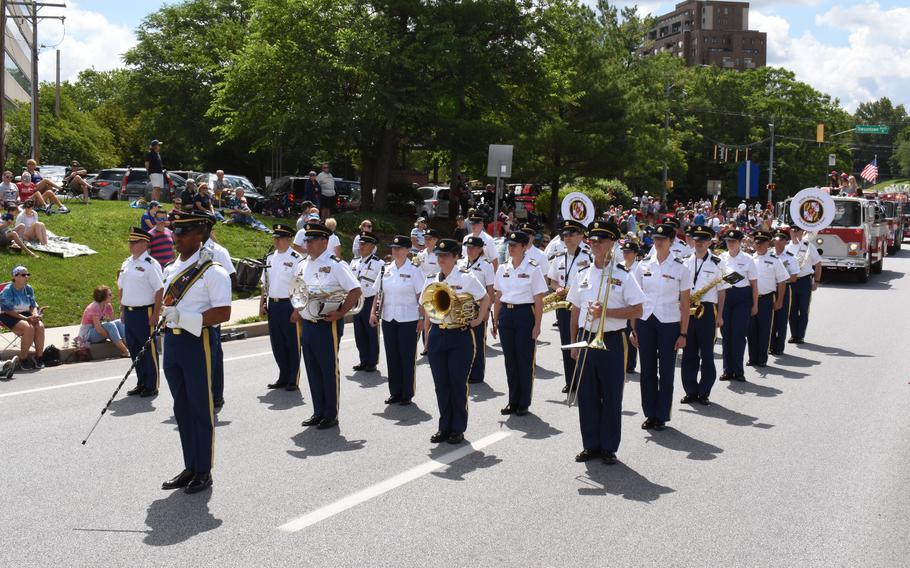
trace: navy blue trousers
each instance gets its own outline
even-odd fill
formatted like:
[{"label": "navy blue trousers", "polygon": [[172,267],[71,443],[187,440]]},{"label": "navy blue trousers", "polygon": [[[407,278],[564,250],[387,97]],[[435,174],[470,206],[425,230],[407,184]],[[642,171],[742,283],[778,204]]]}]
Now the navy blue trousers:
[{"label": "navy blue trousers", "polygon": [[535,321],[533,304],[514,305],[511,309],[503,302],[499,314],[498,328],[500,341],[503,351],[509,395],[509,405],[515,408],[525,408],[530,407],[533,391],[536,343],[532,336]]},{"label": "navy blue trousers", "polygon": [[375,296],[364,299],[364,304],[362,310],[353,317],[353,323],[355,342],[359,353],[360,363],[363,365],[374,366],[378,364],[379,354],[379,329],[369,325],[370,314],[372,313]]},{"label": "navy blue trousers", "polygon": [[472,362],[477,353],[473,334],[467,329],[442,329],[434,324],[429,331],[428,358],[433,378],[440,415],[438,431],[446,433],[462,433],[466,430],[468,417],[468,378]]},{"label": "navy blue trousers", "polygon": [[[149,322],[149,318],[152,312],[152,306],[130,308],[124,307],[123,312],[123,321],[125,329],[125,341],[131,356],[135,359],[142,347],[148,340],[153,329]],[[136,364],[137,384],[148,390],[157,390],[159,386],[159,376],[158,342],[157,337]]]},{"label": "navy blue trousers", "polygon": [[387,364],[390,395],[405,400],[413,399],[416,389],[416,354],[418,338],[417,320],[409,322],[382,321],[382,332]]},{"label": "navy blue trousers", "polygon": [[757,314],[751,318],[749,330],[748,343],[749,360],[754,364],[766,364],[768,359],[768,354],[771,336],[771,331],[774,313],[774,306],[776,293],[770,293],[759,297],[758,310]]},{"label": "navy blue trousers", "polygon": [[808,322],[812,291],[811,290],[814,274],[811,274],[798,279],[791,285],[793,297],[789,319],[791,337],[800,340],[804,339],[805,334]]},{"label": "navy blue trousers", "polygon": [[653,314],[647,320],[637,319],[636,329],[641,357],[641,373],[640,377],[642,408],[646,417],[665,422],[670,420],[671,414],[676,358],[675,344],[680,334],[680,322],[661,323]]},{"label": "navy blue trousers", "polygon": [[211,331],[213,348],[212,357],[212,392],[214,400],[222,399],[224,394],[224,376],[223,353],[221,339],[221,325],[213,326]]},{"label": "navy blue trousers", "polygon": [[[681,365],[681,376],[683,388],[687,396],[708,397],[716,380],[716,368],[714,360],[714,346],[716,334],[716,304],[703,301],[704,311],[701,318],[690,317],[688,329],[686,345],[683,350]],[[702,374],[699,382],[699,370]]]},{"label": "navy blue trousers", "polygon": [[632,372],[636,370],[638,350],[628,342],[632,329],[631,321],[627,320],[626,327],[624,333],[626,337],[627,346],[626,369],[627,372]]},{"label": "navy blue trousers", "polygon": [[784,299],[780,310],[775,311],[772,328],[771,335],[770,351],[780,354],[784,352],[787,336],[787,330],[792,300],[792,284],[787,284],[785,288]]},{"label": "navy blue trousers", "polygon": [[744,374],[743,360],[751,315],[752,299],[752,289],[750,285],[746,287],[732,287],[727,290],[724,308],[722,332],[723,362],[723,370],[725,374]]},{"label": "navy blue trousers", "polygon": [[197,473],[206,473],[211,470],[214,454],[214,410],[211,385],[213,375],[214,329],[206,327],[199,338],[184,330],[177,334],[169,329],[165,331],[163,368],[174,402],[174,415],[176,419],[183,452],[185,468]]},{"label": "navy blue trousers", "polygon": [[301,349],[301,324],[289,321],[294,309],[289,299],[278,302],[269,301],[268,308],[268,326],[270,342],[274,358],[279,369],[279,374],[276,383],[284,385],[295,385],[299,386]]},{"label": "navy blue trousers", "polygon": [[[571,309],[556,309],[556,318],[561,345],[566,345],[572,343],[570,328]],[[571,350],[562,350],[562,356],[565,380],[565,384],[569,386],[571,382],[575,367],[575,361],[571,356]]]},{"label": "navy blue trousers", "polygon": [[469,375],[469,380],[475,382],[483,382],[485,378],[485,355],[486,339],[487,321],[485,320],[482,324],[470,329],[474,337],[474,344],[477,349],[476,354],[472,363]]},{"label": "navy blue trousers", "polygon": [[340,379],[338,367],[338,352],[344,320],[340,319],[333,323],[322,321],[314,322],[303,320],[301,330],[301,345],[315,416],[330,419],[337,418],[339,409],[340,387]]},{"label": "navy blue trousers", "polygon": [[[626,337],[624,331],[606,332],[603,337],[608,350],[585,349],[579,351],[579,362],[584,358],[584,366],[578,390],[578,405],[583,448],[608,452],[617,452],[621,437],[622,399],[624,390],[627,347]],[[590,340],[594,334],[590,332],[580,331],[579,339]]]}]

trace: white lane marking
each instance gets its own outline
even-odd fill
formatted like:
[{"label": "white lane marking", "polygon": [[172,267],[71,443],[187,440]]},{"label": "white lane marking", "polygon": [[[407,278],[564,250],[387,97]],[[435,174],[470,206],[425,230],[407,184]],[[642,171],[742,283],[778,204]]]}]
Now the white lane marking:
[{"label": "white lane marking", "polygon": [[451,452],[392,477],[297,518],[293,519],[278,527],[278,530],[290,533],[299,531],[395,489],[454,462],[510,436],[513,432],[507,431],[500,431],[485,437],[471,444],[463,446]]},{"label": "white lane marking", "polygon": [[[0,398],[4,398],[53,390],[81,386],[95,383],[122,379],[123,375],[112,376],[77,382],[31,389],[0,394]],[[225,363],[234,361],[266,355],[271,355],[271,350],[262,352],[227,358],[223,359]],[[340,342],[342,343],[354,341],[354,339],[345,339]]]}]

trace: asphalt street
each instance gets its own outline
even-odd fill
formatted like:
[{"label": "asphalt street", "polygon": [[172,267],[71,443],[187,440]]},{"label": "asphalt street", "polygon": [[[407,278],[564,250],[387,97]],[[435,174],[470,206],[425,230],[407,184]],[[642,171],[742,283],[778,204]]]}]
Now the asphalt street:
[{"label": "asphalt street", "polygon": [[[21,374],[0,385],[0,464],[0,566],[662,566],[906,566],[909,553],[910,376],[905,357],[910,328],[910,251],[885,260],[885,271],[864,286],[841,279],[826,283],[814,297],[806,345],[792,346],[763,370],[747,369],[748,383],[717,383],[710,407],[676,405],[666,432],[643,432],[638,375],[630,375],[624,398],[623,438],[617,466],[573,461],[581,447],[577,410],[565,407],[557,335],[548,315],[540,343],[532,415],[505,419],[498,411],[507,401],[502,356],[496,343],[488,345],[487,384],[472,387],[468,439],[475,447],[430,444],[438,416],[428,364],[419,359],[416,405],[386,407],[388,392],[383,375],[351,372],[357,358],[350,324],[343,335],[340,429],[320,431],[299,426],[312,412],[304,377],[301,394],[266,390],[278,372],[265,338],[225,343],[227,404],[218,415],[213,490],[195,495],[162,491],[159,484],[182,470],[179,442],[165,382],[156,400],[119,397],[86,446],[81,441],[129,364],[122,360],[89,363]],[[682,396],[678,375],[676,401]]]}]

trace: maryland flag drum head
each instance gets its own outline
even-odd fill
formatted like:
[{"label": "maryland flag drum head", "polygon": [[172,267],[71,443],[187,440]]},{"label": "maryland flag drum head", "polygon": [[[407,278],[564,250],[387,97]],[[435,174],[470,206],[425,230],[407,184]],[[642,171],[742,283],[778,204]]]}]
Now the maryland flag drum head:
[{"label": "maryland flag drum head", "polygon": [[587,226],[592,222],[595,216],[594,204],[590,198],[581,192],[572,192],[565,197],[561,205],[561,212],[564,220],[572,220],[577,221]]},{"label": "maryland flag drum head", "polygon": [[833,221],[836,210],[833,198],[826,192],[818,188],[807,188],[796,194],[790,202],[789,212],[794,224],[807,232],[816,232],[825,228]]}]

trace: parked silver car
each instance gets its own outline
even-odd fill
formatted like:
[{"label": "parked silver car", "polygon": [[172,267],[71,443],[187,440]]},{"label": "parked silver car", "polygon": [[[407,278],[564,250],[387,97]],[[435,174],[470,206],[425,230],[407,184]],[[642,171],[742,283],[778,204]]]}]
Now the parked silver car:
[{"label": "parked silver car", "polygon": [[422,201],[418,202],[415,207],[417,216],[426,218],[427,220],[435,218],[447,219],[449,214],[449,188],[446,186],[425,186],[418,188]]}]

